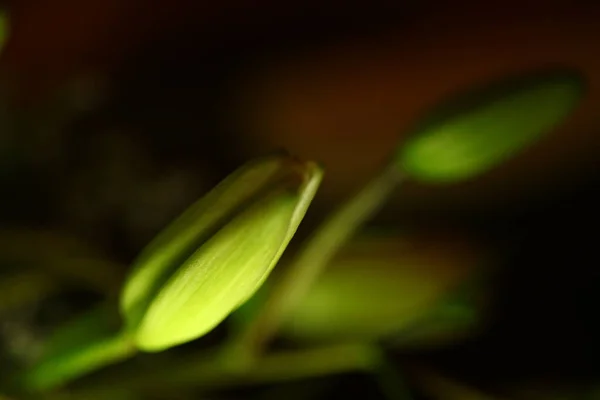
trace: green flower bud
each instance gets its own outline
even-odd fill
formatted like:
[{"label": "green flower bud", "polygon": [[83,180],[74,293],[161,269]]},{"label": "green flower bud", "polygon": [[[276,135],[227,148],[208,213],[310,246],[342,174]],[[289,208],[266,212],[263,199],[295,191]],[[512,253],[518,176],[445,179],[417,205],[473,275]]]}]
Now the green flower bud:
[{"label": "green flower bud", "polygon": [[506,80],[450,99],[434,110],[421,126],[417,128],[412,137],[401,150],[397,159],[406,173],[416,179],[429,182],[450,182],[470,178],[495,166],[532,143],[567,117],[583,94],[583,82],[578,74],[563,72],[555,72],[537,76]]},{"label": "green flower bud", "polygon": [[[362,235],[352,241],[334,258],[298,305],[287,317],[282,327],[282,334],[293,339],[313,342],[337,340],[369,340],[383,338],[402,338],[402,343],[413,342],[420,344],[430,337],[436,342],[440,337],[453,334],[455,329],[469,329],[465,325],[464,312],[447,314],[441,307],[446,300],[459,300],[451,294],[461,289],[463,284],[471,279],[481,260],[481,254],[467,241],[453,237],[409,237],[380,235],[366,236]],[[460,304],[461,308],[473,305]],[[424,337],[420,341],[420,332]]]},{"label": "green flower bud", "polygon": [[245,165],[236,171],[189,209],[151,243],[140,255],[122,293],[121,308],[138,348],[148,351],[158,351],[197,338],[211,330],[252,295],[259,288],[279,259],[298,227],[321,181],[322,171],[316,164],[282,156],[275,156]]}]

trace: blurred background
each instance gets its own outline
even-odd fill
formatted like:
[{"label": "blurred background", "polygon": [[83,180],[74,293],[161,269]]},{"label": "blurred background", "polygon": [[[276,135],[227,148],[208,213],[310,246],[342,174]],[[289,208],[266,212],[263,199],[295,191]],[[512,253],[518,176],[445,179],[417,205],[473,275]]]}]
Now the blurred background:
[{"label": "blurred background", "polygon": [[[305,237],[321,218],[378,172],[422,114],[450,94],[506,75],[560,65],[580,70],[589,82],[585,99],[564,124],[530,148],[486,174],[459,184],[433,186],[410,182],[401,187],[371,223],[371,228],[437,238],[433,244],[461,238],[483,266],[494,266],[494,278],[486,286],[492,304],[485,310],[486,327],[475,335],[432,350],[391,350],[391,360],[407,366],[407,381],[414,386],[415,398],[450,399],[484,398],[457,394],[440,376],[500,398],[598,398],[588,389],[600,380],[597,308],[600,304],[600,273],[597,252],[600,151],[600,6],[584,1],[494,2],[267,2],[233,2],[110,0],[2,1],[11,25],[0,58],[0,274],[0,347],[3,371],[27,362],[51,329],[107,297],[116,296],[132,259],[162,227],[239,165],[255,157],[281,149],[324,164],[327,176],[298,236]],[[314,398],[334,398],[345,392],[368,398],[383,398],[375,382],[362,375],[343,374],[314,380],[228,392],[222,398],[279,398],[295,392]]]}]

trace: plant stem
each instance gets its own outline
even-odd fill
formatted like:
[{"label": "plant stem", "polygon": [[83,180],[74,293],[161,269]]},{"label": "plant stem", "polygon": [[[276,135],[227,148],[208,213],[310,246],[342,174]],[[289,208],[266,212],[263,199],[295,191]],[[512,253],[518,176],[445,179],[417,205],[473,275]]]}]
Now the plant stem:
[{"label": "plant stem", "polygon": [[64,385],[87,374],[112,364],[120,362],[132,357],[138,352],[127,333],[120,329],[121,322],[116,310],[116,304],[110,299],[87,311],[57,329],[45,340],[43,352],[35,364],[23,371],[17,373],[13,380],[24,390],[35,393],[51,390]]},{"label": "plant stem", "polygon": [[109,365],[122,361],[135,355],[137,351],[126,335],[118,334],[112,337],[92,341],[81,347],[55,356],[44,362],[38,364],[31,370],[19,377],[19,382],[27,391],[36,392],[50,390],[65,384],[88,373]]},{"label": "plant stem", "polygon": [[77,398],[85,398],[86,393],[92,393],[103,388],[116,386],[135,391],[150,390],[154,393],[164,390],[166,394],[175,389],[214,390],[235,385],[247,385],[288,381],[354,371],[371,371],[379,365],[380,353],[374,346],[364,343],[344,343],[300,350],[290,350],[264,355],[246,370],[230,369],[231,365],[218,362],[218,352],[191,356],[186,359],[179,358],[160,364],[144,368],[138,364],[135,368],[105,375],[90,382],[79,388],[73,388],[69,391]]},{"label": "plant stem", "polygon": [[323,269],[351,235],[380,208],[394,188],[401,182],[402,177],[395,165],[391,164],[326,220],[304,246],[297,257],[276,284],[259,315],[232,341],[231,346],[226,346],[224,357],[234,357],[248,362],[259,355],[268,341],[276,332],[282,320],[299,302]]}]

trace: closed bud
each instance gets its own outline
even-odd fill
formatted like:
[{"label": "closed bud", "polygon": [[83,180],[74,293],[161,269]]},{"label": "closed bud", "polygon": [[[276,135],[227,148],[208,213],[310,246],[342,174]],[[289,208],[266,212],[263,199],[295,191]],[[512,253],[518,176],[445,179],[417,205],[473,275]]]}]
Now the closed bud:
[{"label": "closed bud", "polygon": [[145,351],[159,351],[197,338],[211,330],[252,295],[259,288],[279,259],[298,227],[321,181],[322,171],[317,165],[285,156],[274,156],[242,166],[189,209],[151,243],[140,255],[122,292],[121,308],[137,346]]},{"label": "closed bud", "polygon": [[553,129],[568,116],[583,95],[583,81],[577,73],[559,71],[532,76],[507,79],[460,95],[450,99],[434,110],[403,147],[397,159],[405,173],[418,180],[437,183],[453,182],[469,178],[485,172],[534,142],[543,134]]},{"label": "closed bud", "polygon": [[469,240],[451,235],[417,235],[411,236],[363,233],[351,241],[331,262],[303,299],[285,320],[281,332],[284,336],[297,340],[313,342],[340,340],[371,340],[384,338],[389,339],[397,346],[410,345],[434,345],[447,337],[466,334],[475,323],[476,304],[470,304],[471,298],[476,300],[477,296],[468,295],[464,302],[457,295],[459,291],[466,294],[465,285],[484,268],[483,252]]}]

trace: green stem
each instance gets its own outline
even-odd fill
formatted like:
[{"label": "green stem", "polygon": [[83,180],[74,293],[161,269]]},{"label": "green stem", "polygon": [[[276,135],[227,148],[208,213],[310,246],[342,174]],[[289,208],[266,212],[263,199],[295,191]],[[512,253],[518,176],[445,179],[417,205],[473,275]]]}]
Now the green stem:
[{"label": "green stem", "polygon": [[63,385],[75,379],[101,368],[127,359],[134,356],[137,351],[126,335],[118,334],[113,337],[104,338],[88,343],[84,346],[62,354],[58,354],[38,364],[33,368],[17,378],[19,382],[27,391],[36,392],[50,390]]},{"label": "green stem", "polygon": [[34,365],[18,374],[15,379],[18,386],[29,392],[39,392],[53,389],[101,368],[124,360],[134,356],[137,351],[130,337],[120,329],[121,322],[116,310],[116,306],[111,299],[93,308],[57,329],[45,341],[43,353]]},{"label": "green stem", "polygon": [[85,394],[117,385],[130,390],[139,391],[150,390],[154,393],[164,390],[167,394],[175,389],[180,390],[191,388],[202,391],[215,390],[233,385],[248,385],[283,382],[342,373],[352,371],[373,371],[380,363],[380,352],[370,344],[356,343],[346,343],[308,349],[278,352],[264,355],[245,370],[231,369],[232,365],[218,362],[218,352],[176,359],[144,368],[138,365],[128,370],[115,371],[87,383],[84,387],[71,389],[71,393],[78,398],[85,398]]},{"label": "green stem", "polygon": [[224,357],[235,357],[247,361],[251,360],[259,355],[268,341],[276,332],[282,320],[299,302],[323,269],[329,262],[339,249],[355,231],[378,210],[401,180],[401,175],[395,165],[390,165],[323,223],[316,233],[308,241],[274,288],[260,313],[226,349]]}]

